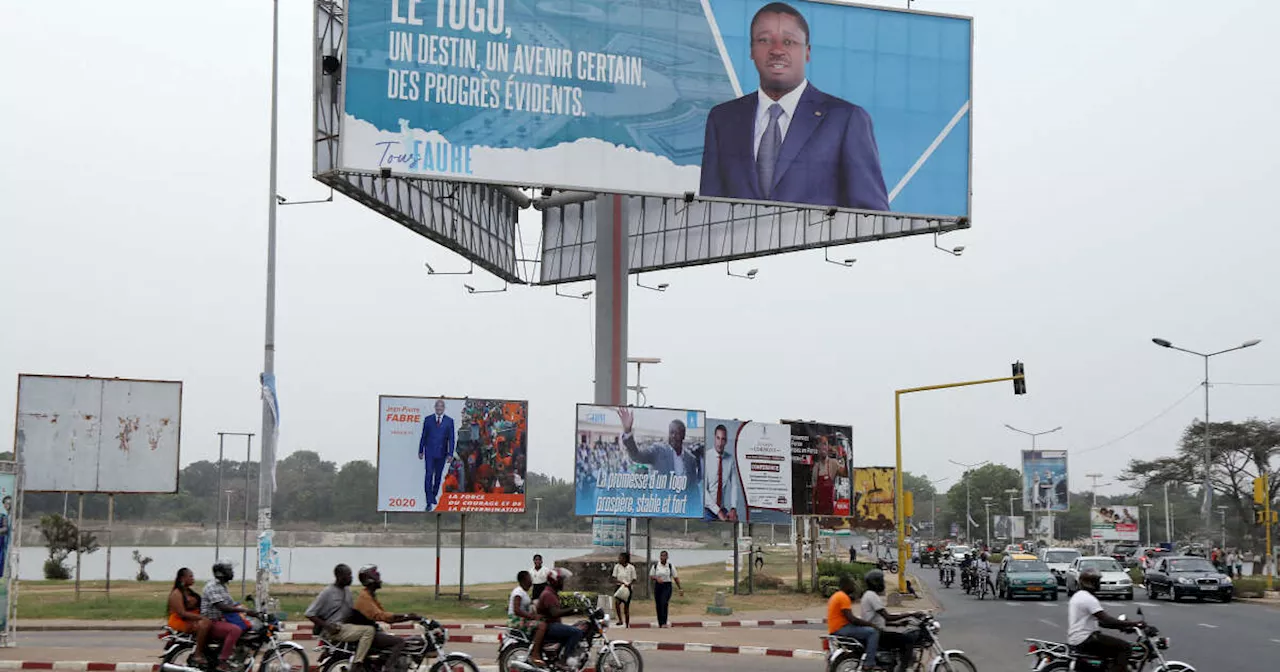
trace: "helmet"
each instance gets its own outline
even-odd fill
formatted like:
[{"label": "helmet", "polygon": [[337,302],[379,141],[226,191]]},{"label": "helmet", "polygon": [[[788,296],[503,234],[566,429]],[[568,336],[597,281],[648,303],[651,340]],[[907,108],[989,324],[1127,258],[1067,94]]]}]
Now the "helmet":
[{"label": "helmet", "polygon": [[212,567],[212,573],[216,580],[222,583],[227,583],[234,579],[234,567],[231,561],[227,560],[218,560]]},{"label": "helmet", "polygon": [[1087,591],[1092,592],[1096,591],[1100,588],[1101,580],[1101,574],[1096,568],[1088,567],[1080,572],[1079,577],[1079,583],[1081,588]]},{"label": "helmet", "polygon": [[879,593],[885,590],[885,582],[884,573],[878,569],[873,569],[864,576],[864,582],[868,590]]},{"label": "helmet", "polygon": [[382,585],[380,574],[377,565],[370,564],[360,567],[358,574],[358,579],[361,584],[367,588],[371,588],[375,590],[379,589]]}]

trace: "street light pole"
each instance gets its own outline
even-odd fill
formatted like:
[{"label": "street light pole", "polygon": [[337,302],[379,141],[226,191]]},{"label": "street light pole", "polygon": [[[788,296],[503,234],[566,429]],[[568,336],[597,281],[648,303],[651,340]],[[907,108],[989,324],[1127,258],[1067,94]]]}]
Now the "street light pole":
[{"label": "street light pole", "polygon": [[[1092,519],[1092,510],[1097,508],[1096,500],[1097,496],[1098,479],[1104,476],[1103,474],[1097,473],[1089,473],[1084,476],[1093,480],[1091,510],[1090,515]],[[1100,546],[1099,539],[1095,537],[1094,540],[1095,550],[1095,554],[1100,553]]]},{"label": "street light pole", "polygon": [[1204,476],[1203,487],[1202,512],[1203,522],[1206,532],[1211,528],[1211,515],[1213,495],[1211,475],[1212,465],[1212,458],[1210,438],[1209,393],[1210,388],[1209,373],[1209,359],[1214,356],[1254,346],[1260,343],[1261,339],[1251,339],[1238,346],[1211,353],[1202,353],[1175,346],[1168,340],[1160,338],[1153,338],[1152,342],[1159,346],[1202,357],[1204,361],[1204,376],[1203,383],[1205,394],[1205,412],[1203,442]]},{"label": "street light pole", "polygon": [[971,514],[971,490],[969,480],[969,472],[973,469],[988,464],[989,460],[971,464],[960,463],[954,460],[949,460],[950,463],[966,468],[962,476],[965,483],[966,491],[966,513],[965,540],[966,544],[972,544],[972,540],[970,528]]},{"label": "street light pole", "polygon": [[1014,502],[1018,499],[1018,495],[1020,492],[1017,488],[1005,489],[1005,494],[1009,495],[1009,542],[1011,545],[1014,541],[1014,535],[1015,527],[1013,523],[1014,515]]},{"label": "street light pole", "polygon": [[986,519],[985,518],[986,528],[986,546],[989,550],[991,547],[991,533],[990,526],[991,521],[990,506],[991,508],[993,498],[989,496],[984,496],[982,499],[984,504]]},{"label": "street light pole", "polygon": [[[936,505],[936,487],[933,490],[933,495],[931,498],[931,532],[935,540],[939,538],[936,528],[936,514],[937,510]],[[935,480],[928,480],[931,487],[950,479],[950,477],[945,477]]]},{"label": "street light pole", "polygon": [[1166,481],[1163,486],[1164,496],[1165,521],[1166,533],[1166,542],[1172,547],[1174,539],[1173,535],[1172,520],[1170,512],[1169,498],[1168,491],[1170,482]]},{"label": "street light pole", "polygon": [[1147,532],[1147,546],[1151,548],[1152,542],[1151,517],[1151,509],[1154,505],[1149,503],[1145,503],[1141,505],[1146,510],[1147,526],[1146,524]]},{"label": "street light pole", "polygon": [[540,509],[540,503],[543,498],[541,497],[535,497],[535,531],[539,531]]},{"label": "street light pole", "polygon": [[1220,548],[1225,554],[1226,544],[1226,535],[1225,514],[1227,510],[1227,506],[1218,506],[1217,508],[1220,514],[1221,530],[1221,543]]}]

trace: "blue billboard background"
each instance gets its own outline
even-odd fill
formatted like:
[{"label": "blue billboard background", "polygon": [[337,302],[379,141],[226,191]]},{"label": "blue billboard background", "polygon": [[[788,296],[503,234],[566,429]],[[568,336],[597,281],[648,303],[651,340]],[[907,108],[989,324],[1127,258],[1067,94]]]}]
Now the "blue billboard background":
[{"label": "blue billboard background", "polygon": [[[700,0],[543,0],[480,0],[476,5],[503,7],[501,35],[437,27],[437,1],[448,7],[453,0],[348,0],[348,48],[345,69],[343,167],[367,172],[390,166],[397,173],[477,181],[670,194],[697,190],[708,114],[713,107],[754,91],[758,82],[747,34],[752,17],[764,0],[708,0],[714,25]],[[810,30],[811,57],[806,76],[813,87],[865,109],[871,120],[890,211],[955,217],[968,214],[970,122],[966,107],[970,100],[971,22],[967,19],[796,0],[790,3],[806,17]],[[500,43],[513,52],[532,46],[574,54],[567,77],[486,69],[486,50]],[[392,70],[409,75],[475,79],[479,94],[463,103],[393,97]],[[580,54],[639,59],[642,81],[591,81],[579,77]],[[415,50],[423,37],[470,41],[475,63],[457,55],[455,42],[433,42],[409,60],[391,58],[394,35],[410,33]],[[535,97],[552,90],[563,109],[549,113],[518,109],[507,85],[536,85]],[[954,118],[957,122],[896,196],[892,193]],[[408,7],[415,6],[421,26],[405,20]],[[742,91],[734,91],[732,73]]]},{"label": "blue billboard background", "polygon": [[1067,452],[1059,450],[1051,451],[1023,451],[1022,477],[1023,483],[1023,500],[1024,510],[1031,510],[1057,512],[1065,512],[1069,510],[1069,488],[1067,466]]}]

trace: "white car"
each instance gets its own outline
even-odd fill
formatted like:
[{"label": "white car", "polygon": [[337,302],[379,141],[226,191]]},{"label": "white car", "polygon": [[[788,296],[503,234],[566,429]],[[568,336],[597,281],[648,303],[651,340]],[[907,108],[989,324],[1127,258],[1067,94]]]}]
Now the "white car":
[{"label": "white car", "polygon": [[952,545],[947,547],[947,552],[951,559],[957,563],[963,560],[967,556],[973,552],[972,547],[961,545]]},{"label": "white car", "polygon": [[1057,579],[1059,586],[1066,586],[1065,573],[1072,563],[1082,555],[1079,550],[1072,548],[1044,548],[1037,553],[1039,559],[1046,563]]},{"label": "white car", "polygon": [[1073,561],[1065,573],[1066,589],[1069,596],[1080,589],[1079,576],[1082,571],[1091,568],[1098,571],[1101,575],[1100,589],[1097,597],[1114,596],[1122,596],[1127,600],[1132,600],[1134,595],[1133,585],[1131,577],[1115,559],[1107,556],[1083,556]]}]

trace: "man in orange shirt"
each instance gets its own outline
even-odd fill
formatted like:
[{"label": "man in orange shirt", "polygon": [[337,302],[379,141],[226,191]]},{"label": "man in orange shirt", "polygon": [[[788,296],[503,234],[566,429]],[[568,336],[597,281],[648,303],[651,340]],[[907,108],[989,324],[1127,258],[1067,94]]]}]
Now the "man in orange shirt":
[{"label": "man in orange shirt", "polygon": [[856,639],[864,645],[865,651],[863,670],[867,671],[881,669],[876,665],[875,658],[881,630],[872,623],[856,617],[852,611],[852,596],[856,591],[856,583],[850,575],[843,575],[840,579],[840,590],[834,593],[828,603],[827,621],[829,634],[840,637]]}]

